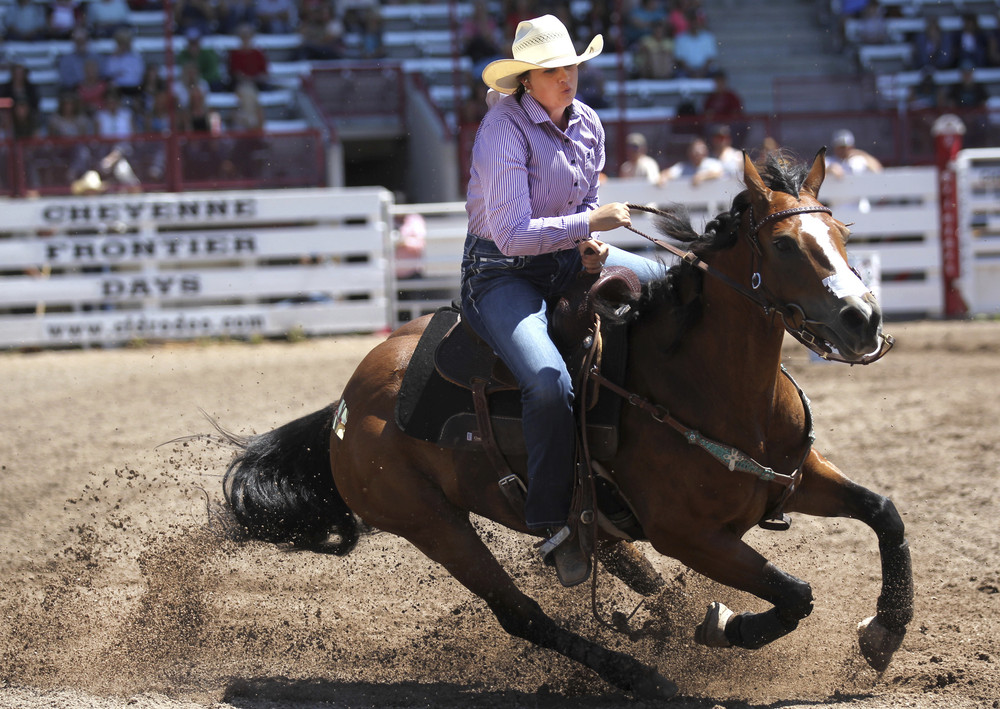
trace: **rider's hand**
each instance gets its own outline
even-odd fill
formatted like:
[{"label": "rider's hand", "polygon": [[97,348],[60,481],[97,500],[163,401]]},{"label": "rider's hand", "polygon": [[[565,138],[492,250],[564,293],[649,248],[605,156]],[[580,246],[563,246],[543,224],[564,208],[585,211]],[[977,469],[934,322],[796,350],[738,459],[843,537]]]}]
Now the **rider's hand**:
[{"label": "rider's hand", "polygon": [[589,273],[595,274],[600,273],[602,267],[608,256],[609,248],[607,244],[595,239],[579,242],[578,246],[581,256],[584,269]]},{"label": "rider's hand", "polygon": [[589,212],[589,230],[592,232],[600,232],[609,231],[619,227],[627,226],[631,226],[630,210],[626,204],[619,202],[615,202],[603,205]]}]

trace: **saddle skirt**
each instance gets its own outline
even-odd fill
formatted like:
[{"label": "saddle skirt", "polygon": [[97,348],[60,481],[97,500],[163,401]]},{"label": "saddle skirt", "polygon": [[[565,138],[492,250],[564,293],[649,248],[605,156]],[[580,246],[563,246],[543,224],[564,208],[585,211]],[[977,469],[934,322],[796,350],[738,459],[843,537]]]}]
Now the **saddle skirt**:
[{"label": "saddle skirt", "polygon": [[[471,390],[476,382],[485,382],[493,439],[515,469],[522,468],[526,450],[522,429],[520,392],[515,378],[488,345],[465,325],[457,308],[449,307],[436,312],[424,332],[411,358],[397,399],[396,416],[398,426],[407,434],[446,448],[471,450],[481,448],[483,438],[478,422]],[[640,286],[635,274],[628,269],[608,267],[598,276],[583,273],[569,290],[559,298],[551,311],[550,334],[566,360],[578,392],[585,383],[585,373],[582,369],[594,332],[594,305],[597,297],[618,304],[638,295]],[[592,458],[600,460],[612,457],[617,449],[619,416],[621,401],[617,396],[588,396],[593,406],[587,410],[588,442]],[[627,326],[602,324],[600,366],[602,374],[617,383],[623,383],[625,374]]]}]

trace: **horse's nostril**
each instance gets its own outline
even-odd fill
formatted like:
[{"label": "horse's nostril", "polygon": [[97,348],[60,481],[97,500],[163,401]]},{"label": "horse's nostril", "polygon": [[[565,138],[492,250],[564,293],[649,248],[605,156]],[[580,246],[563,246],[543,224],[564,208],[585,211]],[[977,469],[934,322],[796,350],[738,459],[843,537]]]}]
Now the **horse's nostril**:
[{"label": "horse's nostril", "polygon": [[869,321],[869,313],[855,306],[848,306],[843,309],[840,314],[841,325],[849,332],[855,332],[864,331]]}]

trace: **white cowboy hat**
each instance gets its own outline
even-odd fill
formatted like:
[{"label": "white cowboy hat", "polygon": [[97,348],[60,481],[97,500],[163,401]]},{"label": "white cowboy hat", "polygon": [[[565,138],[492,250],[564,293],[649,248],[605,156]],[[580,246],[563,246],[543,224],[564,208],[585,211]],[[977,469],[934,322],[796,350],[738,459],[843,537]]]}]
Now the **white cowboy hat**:
[{"label": "white cowboy hat", "polygon": [[482,75],[483,80],[490,88],[505,94],[512,94],[518,86],[517,77],[525,71],[541,68],[551,68],[575,65],[598,56],[601,52],[604,44],[602,35],[596,35],[582,54],[578,55],[568,31],[562,22],[553,15],[545,15],[537,18],[520,22],[517,28],[512,46],[512,58],[493,61],[484,68]]}]

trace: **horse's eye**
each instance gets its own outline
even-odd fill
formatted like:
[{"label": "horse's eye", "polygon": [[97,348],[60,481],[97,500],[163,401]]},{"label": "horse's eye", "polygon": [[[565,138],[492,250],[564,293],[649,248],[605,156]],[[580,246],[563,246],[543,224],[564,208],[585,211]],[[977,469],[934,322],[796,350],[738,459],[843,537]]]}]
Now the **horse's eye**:
[{"label": "horse's eye", "polygon": [[788,253],[794,250],[796,245],[794,239],[786,236],[777,236],[772,242],[774,249],[781,253]]}]

